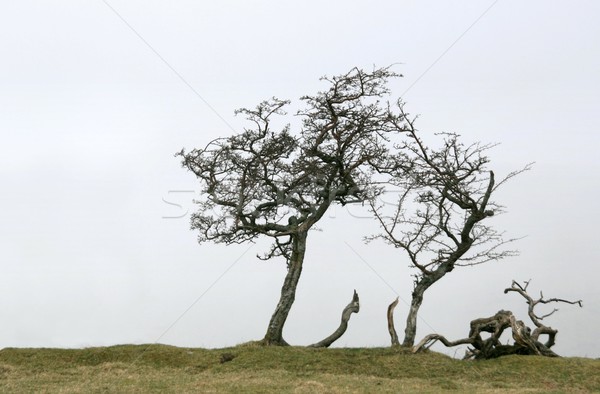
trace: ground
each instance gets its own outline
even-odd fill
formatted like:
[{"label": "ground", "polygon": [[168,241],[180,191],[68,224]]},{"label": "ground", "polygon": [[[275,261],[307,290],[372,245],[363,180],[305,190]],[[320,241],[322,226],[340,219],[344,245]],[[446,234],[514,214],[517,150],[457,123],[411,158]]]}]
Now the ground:
[{"label": "ground", "polygon": [[413,355],[404,349],[380,348],[318,349],[295,347],[261,347],[255,344],[247,344],[225,349],[180,348],[162,345],[128,345],[100,348],[78,349],[17,349],[7,348],[0,350],[0,392],[54,392],[69,393],[86,392],[273,392],[320,392],[342,393],[351,392],[432,392],[449,391],[474,392],[600,392],[600,360],[577,358],[548,358],[533,356],[510,356],[494,360],[476,361],[456,360],[434,352]]}]

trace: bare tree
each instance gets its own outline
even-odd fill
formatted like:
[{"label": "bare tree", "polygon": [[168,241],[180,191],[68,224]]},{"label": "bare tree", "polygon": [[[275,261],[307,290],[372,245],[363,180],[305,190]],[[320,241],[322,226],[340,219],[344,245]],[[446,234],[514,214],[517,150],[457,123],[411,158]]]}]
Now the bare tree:
[{"label": "bare tree", "polygon": [[[540,298],[535,300],[526,292],[530,281],[526,281],[524,286],[513,280],[511,287],[504,290],[505,294],[509,292],[516,292],[524,298],[528,305],[528,315],[536,328],[532,331],[523,321],[517,320],[511,311],[501,310],[491,317],[475,319],[470,324],[469,337],[449,342],[444,336],[437,334],[429,334],[413,348],[413,352],[418,352],[431,346],[437,341],[442,342],[445,346],[450,347],[466,344],[473,346],[466,351],[465,359],[489,359],[511,354],[530,355],[539,355],[551,357],[559,356],[550,349],[555,343],[556,335],[558,331],[548,326],[544,325],[541,321],[555,313],[559,309],[555,309],[542,316],[538,316],[533,309],[539,304],[558,303],[576,304],[582,307],[582,300],[572,301],[557,298],[545,299],[540,291]],[[513,345],[502,345],[499,340],[502,334],[507,328],[511,329],[514,341]],[[540,335],[548,335],[545,343],[540,342]],[[481,335],[484,332],[491,334],[487,339],[483,339]]]},{"label": "bare tree", "polygon": [[[501,207],[492,200],[493,193],[504,183],[529,167],[510,173],[500,181],[496,180],[494,172],[487,168],[490,159],[485,154],[493,145],[472,144],[464,145],[457,134],[445,133],[436,135],[442,139],[440,148],[434,149],[424,143],[414,125],[415,119],[405,112],[403,102],[398,102],[398,111],[389,110],[386,127],[391,132],[396,131],[407,138],[396,145],[393,170],[388,168],[382,171],[390,175],[389,183],[399,189],[398,199],[392,212],[376,198],[370,200],[371,208],[383,231],[379,234],[367,238],[367,240],[381,239],[406,253],[410,266],[416,270],[412,299],[406,322],[405,333],[402,345],[409,347],[414,344],[417,326],[417,318],[426,290],[458,266],[471,266],[515,255],[516,251],[503,249],[512,239],[505,240],[502,234],[486,223],[489,218],[501,212]],[[388,321],[393,344],[399,344],[392,320]],[[388,319],[393,319],[393,303],[388,310]]]},{"label": "bare tree", "polygon": [[273,129],[272,121],[275,117],[285,115],[284,108],[289,102],[274,98],[261,103],[254,109],[241,109],[236,112],[244,114],[253,126],[242,133],[212,141],[205,148],[179,152],[183,166],[195,174],[201,185],[201,195],[197,202],[198,210],[191,218],[191,228],[199,231],[199,242],[212,242],[230,244],[254,241],[259,235],[273,238],[272,248],[260,258],[267,259],[283,255],[287,262],[287,273],[284,280],[279,301],[271,318],[263,342],[269,345],[287,345],[281,333],[294,300],[305,257],[308,233],[334,203],[344,204],[364,201],[371,186],[370,172],[381,164],[386,156],[386,141],[384,126],[387,111],[377,100],[388,94],[385,81],[398,75],[384,67],[368,72],[355,68],[346,74],[330,78],[323,78],[329,85],[328,89],[315,95],[302,97],[306,107],[297,114],[302,120],[302,129],[294,133],[289,125],[279,129]]}]

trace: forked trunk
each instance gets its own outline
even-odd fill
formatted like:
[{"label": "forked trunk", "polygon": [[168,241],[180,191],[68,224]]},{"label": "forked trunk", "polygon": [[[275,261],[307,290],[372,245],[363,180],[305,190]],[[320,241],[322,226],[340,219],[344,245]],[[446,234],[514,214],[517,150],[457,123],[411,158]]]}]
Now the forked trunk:
[{"label": "forked trunk", "polygon": [[302,271],[302,267],[305,253],[307,232],[300,232],[292,235],[292,251],[288,266],[288,270],[282,287],[280,299],[272,316],[265,336],[263,340],[265,345],[275,345],[284,346],[289,344],[283,338],[282,333],[284,325],[294,300],[298,282]]}]

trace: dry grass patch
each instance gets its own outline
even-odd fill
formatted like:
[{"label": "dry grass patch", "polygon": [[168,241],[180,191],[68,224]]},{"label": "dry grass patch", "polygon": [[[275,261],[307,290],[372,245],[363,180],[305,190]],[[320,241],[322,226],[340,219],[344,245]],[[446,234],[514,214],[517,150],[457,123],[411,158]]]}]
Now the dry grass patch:
[{"label": "dry grass patch", "polygon": [[121,346],[75,350],[55,349],[4,349],[0,351],[0,392],[58,392],[62,393],[137,392],[234,392],[291,393],[441,392],[446,391],[473,392],[600,392],[600,360],[569,358],[557,359],[515,356],[476,362],[455,360],[437,353],[411,354],[402,349],[379,348],[361,349],[314,349],[295,347],[262,347],[248,344],[242,346],[224,349],[190,349],[159,345],[151,346]]}]

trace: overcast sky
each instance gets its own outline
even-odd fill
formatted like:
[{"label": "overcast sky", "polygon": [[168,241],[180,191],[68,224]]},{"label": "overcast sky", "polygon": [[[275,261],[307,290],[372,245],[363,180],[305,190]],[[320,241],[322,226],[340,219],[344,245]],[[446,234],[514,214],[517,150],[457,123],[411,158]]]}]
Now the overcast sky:
[{"label": "overcast sky", "polygon": [[[436,331],[454,339],[468,335],[469,321],[508,308],[528,323],[525,303],[515,294],[502,294],[512,281],[533,279],[530,289],[550,297],[584,299],[584,309],[564,304],[546,323],[559,330],[555,350],[562,355],[600,357],[599,241],[600,147],[598,106],[600,102],[600,3],[591,1],[527,1],[449,2],[433,1],[175,2],[99,0],[95,1],[4,1],[0,8],[0,129],[3,137],[0,146],[0,347],[79,347],[158,342],[180,346],[222,347],[262,338],[277,301],[285,270],[284,261],[260,262],[255,257],[266,245],[199,245],[188,223],[198,185],[173,155],[182,148],[200,147],[215,137],[230,135],[244,126],[243,119],[234,117],[233,110],[273,96],[295,100],[325,87],[318,77],[343,73],[354,67],[393,66],[404,77],[391,84],[395,98],[402,95],[426,139],[441,131],[459,132],[465,141],[501,142],[491,153],[491,167],[499,176],[534,161],[534,169],[514,179],[497,193],[496,200],[507,207],[507,213],[489,222],[513,237],[527,236],[516,244],[521,256],[473,268],[456,269],[426,293],[416,337]],[[402,334],[412,286],[406,255],[382,244],[363,245],[361,238],[378,230],[376,225],[360,208],[335,207],[310,237],[304,271],[284,333],[287,342],[303,345],[322,339],[337,327],[341,311],[357,288],[361,298],[361,313],[353,315],[347,332],[337,346],[387,346],[390,342],[385,319],[386,306],[399,294],[395,325]],[[455,349],[436,348],[454,356]]]}]

